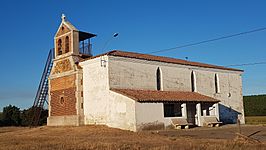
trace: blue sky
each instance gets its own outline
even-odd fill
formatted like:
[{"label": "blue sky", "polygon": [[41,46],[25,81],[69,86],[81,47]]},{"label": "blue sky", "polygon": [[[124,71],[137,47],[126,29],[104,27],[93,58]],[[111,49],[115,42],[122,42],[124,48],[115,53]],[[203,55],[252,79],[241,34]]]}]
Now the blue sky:
[{"label": "blue sky", "polygon": [[[177,46],[222,36],[241,32],[263,27],[266,27],[266,1],[262,0],[251,1],[235,0],[226,0],[222,1],[206,0],[201,1],[193,0],[145,0],[134,0],[130,1],[120,0],[106,0],[88,1],[84,0],[80,1],[68,0],[60,1],[50,0],[42,1],[30,0],[24,1],[6,0],[1,2],[0,9],[0,22],[1,32],[0,36],[1,46],[1,53],[0,66],[1,70],[0,87],[0,111],[5,105],[12,104],[26,109],[32,105],[49,49],[53,47],[53,37],[61,21],[61,13],[66,14],[68,20],[80,30],[97,34],[97,37],[92,40],[93,44],[93,53],[98,54],[113,49],[118,49],[143,53]],[[248,63],[266,61],[265,45],[266,41],[266,31],[263,31],[233,38],[157,54],[158,55],[166,56],[184,59],[187,56],[189,60],[220,65],[224,65]],[[257,65],[255,66],[249,66],[235,67],[246,71],[243,76],[243,94],[245,95],[266,93],[266,65]],[[103,44],[111,37],[114,32],[119,32],[119,36],[111,41],[103,51]]]}]

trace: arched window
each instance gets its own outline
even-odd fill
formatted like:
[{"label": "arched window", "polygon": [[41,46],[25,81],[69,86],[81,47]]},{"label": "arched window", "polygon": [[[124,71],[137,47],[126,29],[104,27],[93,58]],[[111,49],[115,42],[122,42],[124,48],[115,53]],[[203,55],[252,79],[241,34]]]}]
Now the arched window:
[{"label": "arched window", "polygon": [[60,103],[62,106],[65,102],[64,97],[60,97]]},{"label": "arched window", "polygon": [[58,53],[56,54],[61,55],[62,53],[62,40],[60,38],[57,43],[57,51]]},{"label": "arched window", "polygon": [[191,73],[191,88],[192,92],[196,92],[196,78],[195,73],[193,70]]},{"label": "arched window", "polygon": [[218,74],[215,74],[215,80],[214,78],[215,82],[215,93],[220,93],[219,80]]},{"label": "arched window", "polygon": [[68,53],[69,51],[69,38],[70,37],[66,36],[65,41],[65,53]]},{"label": "arched window", "polygon": [[162,90],[161,85],[161,71],[159,67],[158,66],[156,73],[157,89],[158,91],[161,90]]}]

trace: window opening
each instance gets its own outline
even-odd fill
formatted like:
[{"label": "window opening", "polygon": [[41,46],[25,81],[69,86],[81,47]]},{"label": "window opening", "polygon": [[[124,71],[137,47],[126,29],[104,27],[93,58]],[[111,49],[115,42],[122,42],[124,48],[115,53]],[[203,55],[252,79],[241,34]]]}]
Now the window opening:
[{"label": "window opening", "polygon": [[62,40],[60,39],[59,38],[57,47],[58,55],[60,55],[62,54]]},{"label": "window opening", "polygon": [[158,91],[161,90],[161,72],[159,67],[156,72],[156,77],[157,85],[157,89]]},{"label": "window opening", "polygon": [[192,90],[191,88],[192,92],[196,92],[196,82],[195,73],[193,70],[191,73],[191,86]]},{"label": "window opening", "polygon": [[220,93],[219,81],[218,74],[215,74],[215,93]]},{"label": "window opening", "polygon": [[164,108],[164,117],[182,117],[182,111],[181,104],[177,103],[165,103],[163,104]]},{"label": "window opening", "polygon": [[64,97],[60,97],[60,103],[62,106],[65,102]]},{"label": "window opening", "polygon": [[69,51],[69,38],[70,37],[66,36],[65,41],[65,53],[68,53]]}]

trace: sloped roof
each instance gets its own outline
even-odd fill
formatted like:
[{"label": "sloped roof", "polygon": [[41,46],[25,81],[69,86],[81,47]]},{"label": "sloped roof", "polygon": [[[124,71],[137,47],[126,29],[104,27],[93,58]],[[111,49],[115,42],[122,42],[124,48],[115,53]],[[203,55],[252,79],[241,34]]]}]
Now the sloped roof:
[{"label": "sloped roof", "polygon": [[61,22],[63,23],[70,28],[70,30],[78,31],[78,30],[74,25],[73,26],[70,22],[66,21]]},{"label": "sloped roof", "polygon": [[218,100],[195,92],[175,91],[163,91],[147,90],[143,90],[123,89],[110,89],[113,91],[117,93],[121,94],[134,100],[140,102],[211,102],[216,103],[220,101]]},{"label": "sloped roof", "polygon": [[57,30],[55,35],[57,36],[62,26],[64,25],[71,31],[78,31],[78,29],[73,26],[70,22],[63,20],[62,21],[58,29]]},{"label": "sloped roof", "polygon": [[153,61],[157,61],[162,62],[171,63],[183,65],[195,66],[199,67],[210,68],[226,70],[235,71],[239,71],[243,72],[243,70],[236,69],[219,66],[208,64],[201,63],[197,62],[188,61],[174,58],[159,56],[152,55],[146,54],[137,53],[133,52],[129,52],[116,50],[114,50],[106,53],[89,58],[90,59],[91,59],[105,55],[111,56],[115,56],[131,58],[147,60]]}]

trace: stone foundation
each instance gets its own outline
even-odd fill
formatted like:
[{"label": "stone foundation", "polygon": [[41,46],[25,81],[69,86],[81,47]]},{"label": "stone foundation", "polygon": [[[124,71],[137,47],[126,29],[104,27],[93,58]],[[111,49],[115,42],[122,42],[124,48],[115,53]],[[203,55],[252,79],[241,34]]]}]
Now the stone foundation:
[{"label": "stone foundation", "polygon": [[79,120],[79,116],[75,115],[70,115],[72,116],[51,116],[47,118],[47,126],[78,126],[80,125]]}]

